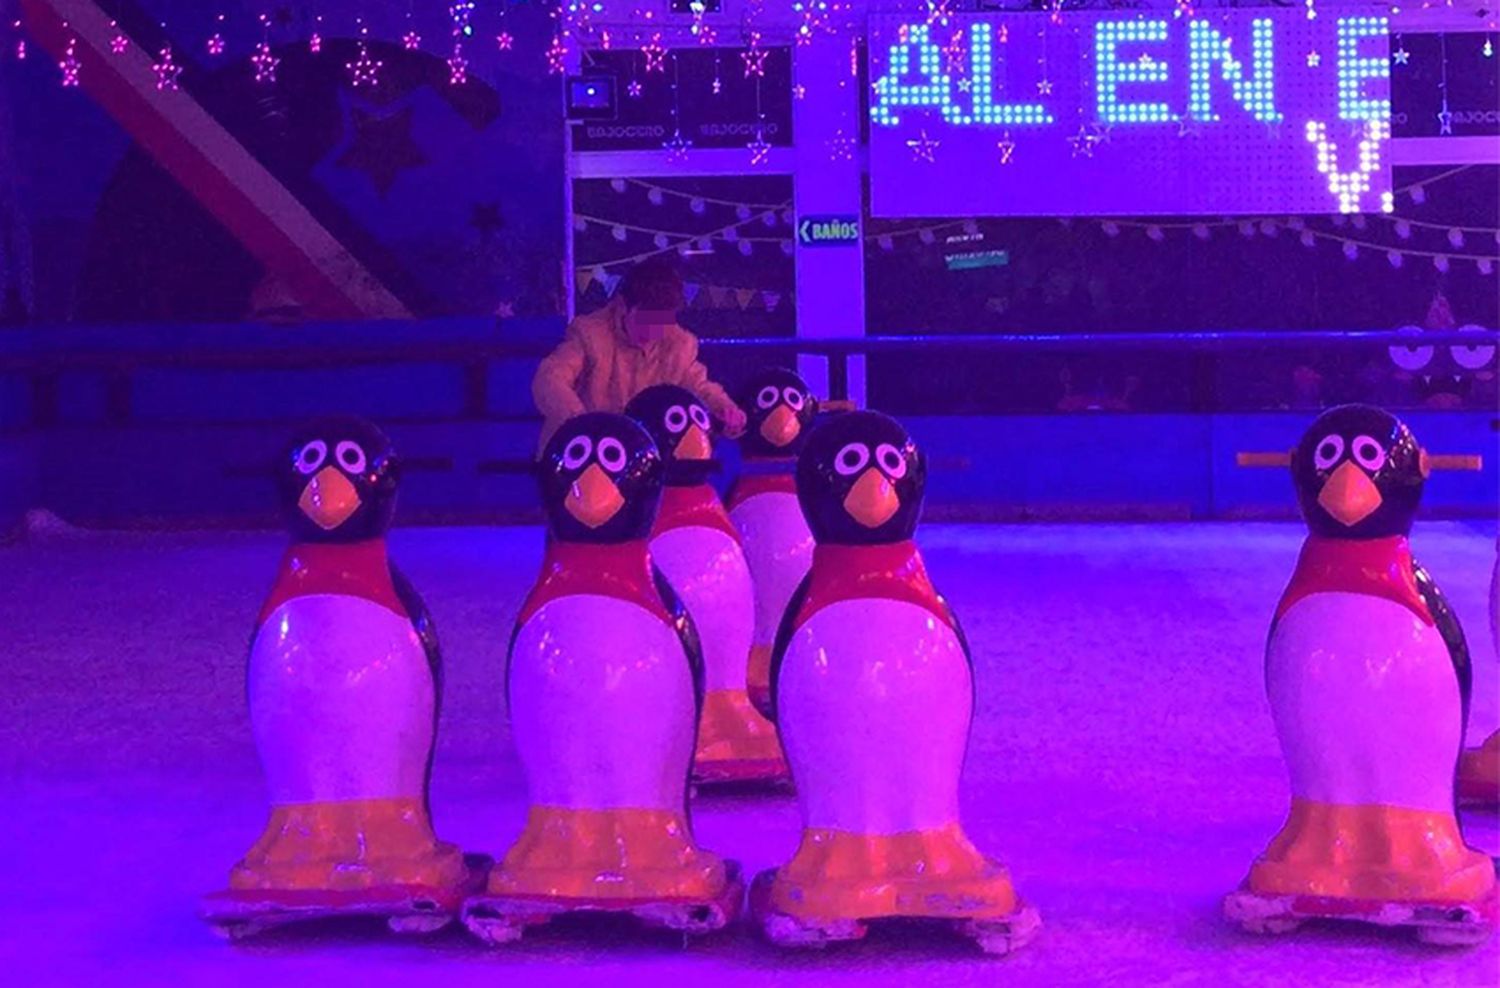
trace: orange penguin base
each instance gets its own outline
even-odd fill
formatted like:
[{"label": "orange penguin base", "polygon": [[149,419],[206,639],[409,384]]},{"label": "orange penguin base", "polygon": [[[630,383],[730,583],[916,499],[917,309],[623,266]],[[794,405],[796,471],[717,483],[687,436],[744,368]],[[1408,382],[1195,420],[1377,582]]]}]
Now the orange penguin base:
[{"label": "orange penguin base", "polygon": [[274,807],[266,830],[230,875],[231,890],[349,890],[404,885],[444,888],[461,886],[469,875],[462,852],[455,846],[437,841],[421,799],[405,798],[295,804]]},{"label": "orange penguin base", "polygon": [[720,858],[697,847],[681,813],[651,809],[590,810],[553,807],[531,807],[524,832],[490,874],[487,892],[495,896],[538,896],[556,899],[601,900],[636,900],[713,899],[726,885],[726,867]]},{"label": "orange penguin base", "polygon": [[1457,781],[1457,798],[1462,805],[1493,806],[1500,804],[1500,730],[1490,736],[1480,747],[1464,752],[1460,760]]},{"label": "orange penguin base", "polygon": [[786,779],[787,771],[775,727],[753,707],[747,692],[738,690],[716,690],[706,693],[699,725],[693,775],[695,781],[707,783]]},{"label": "orange penguin base", "polygon": [[818,829],[807,829],[792,860],[776,872],[768,900],[773,910],[802,921],[859,920],[892,917],[921,917],[959,919],[1004,918],[1017,912],[1019,901],[1006,869],[984,857],[971,843],[958,823],[938,829],[892,835],[869,835]]},{"label": "orange penguin base", "polygon": [[1492,858],[1466,847],[1453,814],[1375,805],[1344,806],[1294,798],[1288,822],[1250,869],[1246,889],[1262,895],[1297,895],[1392,902],[1467,903],[1481,901],[1495,889],[1496,874]]}]

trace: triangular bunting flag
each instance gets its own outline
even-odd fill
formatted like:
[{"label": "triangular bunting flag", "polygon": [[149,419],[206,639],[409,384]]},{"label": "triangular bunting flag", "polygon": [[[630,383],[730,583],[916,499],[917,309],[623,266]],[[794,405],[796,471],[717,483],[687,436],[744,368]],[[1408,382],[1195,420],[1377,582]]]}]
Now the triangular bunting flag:
[{"label": "triangular bunting flag", "polygon": [[620,281],[622,276],[618,275],[613,275],[607,274],[603,279],[607,294],[613,295]]},{"label": "triangular bunting flag", "polygon": [[684,282],[684,295],[687,306],[692,306],[699,293],[702,286],[700,284],[692,282]]},{"label": "triangular bunting flag", "polygon": [[589,289],[594,282],[595,278],[591,271],[584,270],[577,273],[576,291],[579,296],[586,294]]},{"label": "triangular bunting flag", "polygon": [[747,309],[757,293],[752,289],[734,289],[734,295],[741,310]]}]

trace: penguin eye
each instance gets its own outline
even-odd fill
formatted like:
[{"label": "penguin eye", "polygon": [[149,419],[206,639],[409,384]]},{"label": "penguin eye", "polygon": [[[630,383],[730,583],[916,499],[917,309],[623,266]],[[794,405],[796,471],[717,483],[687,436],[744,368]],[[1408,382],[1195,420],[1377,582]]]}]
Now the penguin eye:
[{"label": "penguin eye", "polygon": [[880,444],[876,450],[876,459],[882,469],[893,480],[899,480],[904,477],[907,471],[907,462],[901,451],[891,444]]},{"label": "penguin eye", "polygon": [[694,405],[689,410],[689,414],[695,424],[706,431],[711,429],[711,419],[707,410],[700,406]]},{"label": "penguin eye", "polygon": [[[1435,349],[1431,346],[1409,345],[1393,345],[1388,350],[1390,358],[1397,367],[1408,372],[1417,372],[1426,367],[1433,359]],[[1420,337],[1423,331],[1414,326],[1407,326],[1398,331],[1403,334]]]},{"label": "penguin eye", "polygon": [[804,408],[805,402],[805,396],[795,388],[789,387],[783,390],[784,399],[787,405],[794,411],[800,412]]},{"label": "penguin eye", "polygon": [[300,474],[309,475],[318,469],[325,462],[327,455],[327,447],[324,441],[315,439],[309,442],[300,449],[296,455],[295,465]]},{"label": "penguin eye", "polygon": [[[1496,351],[1495,346],[1477,345],[1472,346],[1462,345],[1454,345],[1450,352],[1455,363],[1467,370],[1478,370],[1488,365],[1494,358]],[[1467,325],[1460,328],[1459,332],[1483,332],[1483,328],[1476,325]]]},{"label": "penguin eye", "polygon": [[1378,471],[1385,465],[1387,458],[1387,452],[1378,441],[1369,436],[1361,435],[1355,438],[1352,444],[1353,457],[1361,466],[1372,472]]},{"label": "penguin eye", "polygon": [[843,447],[835,457],[834,466],[837,473],[841,476],[851,476],[859,472],[870,462],[870,450],[866,445],[859,443],[850,443]]},{"label": "penguin eye", "polygon": [[593,444],[588,436],[577,436],[568,443],[562,454],[562,465],[569,470],[576,470],[582,467],[593,451]]},{"label": "penguin eye", "polygon": [[683,432],[687,426],[688,418],[687,411],[681,406],[672,406],[666,413],[664,417],[664,423],[668,430],[674,434]]},{"label": "penguin eye", "polygon": [[760,390],[757,399],[757,404],[760,409],[770,409],[775,406],[780,399],[782,393],[774,386],[768,385]]},{"label": "penguin eye", "polygon": [[1322,439],[1316,447],[1313,456],[1315,467],[1320,470],[1327,470],[1336,464],[1343,456],[1345,449],[1345,442],[1342,436],[1335,434],[1330,434]]},{"label": "penguin eye", "polygon": [[598,459],[605,469],[612,473],[620,473],[624,468],[627,461],[627,456],[624,445],[617,439],[610,437],[600,440],[598,447]]},{"label": "penguin eye", "polygon": [[366,453],[358,443],[351,441],[342,441],[335,447],[335,456],[339,464],[347,471],[352,474],[360,474],[366,469],[367,463]]}]

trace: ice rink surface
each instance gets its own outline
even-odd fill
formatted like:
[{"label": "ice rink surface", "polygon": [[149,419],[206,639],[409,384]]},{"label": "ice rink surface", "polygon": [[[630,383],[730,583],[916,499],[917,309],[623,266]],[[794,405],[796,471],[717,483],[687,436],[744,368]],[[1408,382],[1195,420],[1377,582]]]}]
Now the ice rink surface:
[{"label": "ice rink surface", "polygon": [[[964,782],[966,822],[974,841],[1010,865],[1022,894],[1041,908],[1046,928],[1037,943],[1008,959],[985,959],[969,943],[909,930],[818,953],[782,953],[738,929],[684,946],[677,938],[605,925],[546,929],[507,949],[489,950],[455,930],[430,939],[396,939],[360,928],[290,932],[232,947],[219,941],[196,918],[197,897],[216,888],[259,832],[266,810],[244,702],[245,648],[283,547],[278,534],[50,535],[0,550],[0,883],[0,982],[10,985],[431,985],[676,985],[1187,986],[1479,986],[1500,984],[1500,946],[1458,952],[1422,947],[1407,935],[1333,929],[1258,940],[1225,925],[1217,906],[1282,822],[1289,794],[1261,683],[1266,625],[1304,535],[1300,525],[1203,523],[1178,525],[928,526],[919,536],[932,573],[961,616],[975,651],[979,702]],[[520,829],[525,795],[504,722],[500,669],[513,617],[536,572],[542,538],[536,529],[426,529],[395,532],[392,554],[427,599],[445,645],[447,688],[432,800],[439,834],[472,850],[499,852]],[[1469,736],[1476,743],[1500,722],[1500,689],[1485,607],[1496,546],[1494,525],[1428,522],[1414,534],[1414,550],[1455,604],[1474,652],[1476,683]],[[795,846],[799,819],[791,797],[705,796],[694,804],[700,842],[757,870],[785,861]],[[1496,820],[1466,816],[1470,844],[1500,852]]]}]

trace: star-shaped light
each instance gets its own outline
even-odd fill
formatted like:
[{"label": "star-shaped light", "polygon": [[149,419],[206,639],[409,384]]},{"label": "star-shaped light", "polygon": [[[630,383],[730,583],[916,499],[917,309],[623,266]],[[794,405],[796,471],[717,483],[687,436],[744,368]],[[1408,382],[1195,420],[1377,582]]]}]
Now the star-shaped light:
[{"label": "star-shaped light", "polygon": [[645,59],[645,68],[647,72],[664,72],[664,61],[666,50],[661,44],[661,36],[659,33],[652,36],[650,42],[642,47],[641,51]]},{"label": "star-shaped light", "polygon": [[561,74],[565,71],[568,52],[567,41],[560,32],[555,34],[545,54],[549,74]]},{"label": "star-shaped light", "polygon": [[752,46],[739,54],[744,63],[744,75],[747,79],[752,76],[765,77],[765,64],[768,52],[756,46],[759,37],[752,39]]},{"label": "star-shaped light", "polygon": [[1395,51],[1392,56],[1394,64],[1401,65],[1409,65],[1410,53],[1404,46]]},{"label": "star-shaped light", "polygon": [[1149,53],[1142,53],[1137,60],[1137,65],[1148,68],[1154,66],[1156,62]]},{"label": "star-shaped light", "polygon": [[717,76],[712,80],[711,87],[711,91],[713,95],[720,95],[722,91],[722,80]]},{"label": "star-shaped light", "polygon": [[514,43],[514,37],[508,32],[503,31],[496,35],[496,40],[497,48],[502,51],[508,51],[512,50]]},{"label": "star-shaped light", "polygon": [[836,130],[834,135],[827,143],[830,160],[835,161],[849,161],[853,159],[854,141],[841,128]]},{"label": "star-shaped light", "polygon": [[754,141],[748,144],[747,148],[750,152],[752,165],[761,165],[767,162],[771,145],[764,141],[762,133],[758,130]]},{"label": "star-shaped light", "polygon": [[940,141],[928,137],[924,128],[919,133],[919,138],[906,140],[906,144],[912,152],[915,160],[931,163],[935,163],[935,151],[940,145]]},{"label": "star-shaped light", "polygon": [[957,83],[957,87],[959,91],[967,93],[972,91],[973,87],[973,80],[970,78],[960,78]]},{"label": "star-shaped light", "polygon": [[806,86],[798,84],[792,88],[792,94],[794,99],[799,101],[805,99],[807,90],[806,91]]},{"label": "star-shaped light", "polygon": [[112,21],[110,25],[114,32],[110,42],[110,47],[113,54],[119,55],[125,53],[129,46],[129,39],[119,28],[117,23]]},{"label": "star-shaped light", "polygon": [[256,83],[267,84],[275,83],[276,78],[276,70],[280,60],[275,57],[268,43],[264,41],[257,45],[255,51],[250,60],[254,68],[254,78]]},{"label": "star-shaped light", "polygon": [[209,38],[206,44],[207,51],[210,56],[219,56],[223,54],[226,48],[226,43],[222,33],[216,33]]},{"label": "star-shaped light", "polygon": [[639,80],[633,79],[626,85],[626,91],[628,96],[633,99],[637,99],[641,98],[643,91],[643,86]]},{"label": "star-shaped light", "polygon": [[1044,96],[1053,94],[1053,84],[1049,79],[1044,79],[1038,82],[1037,87],[1038,94]]},{"label": "star-shaped light", "polygon": [[61,85],[65,88],[75,88],[80,86],[79,73],[81,66],[79,61],[76,57],[75,51],[77,42],[77,38],[70,38],[64,58],[59,62],[62,78]]},{"label": "star-shaped light", "polygon": [[170,45],[161,49],[158,62],[152,65],[153,70],[156,75],[156,90],[161,91],[176,91],[180,89],[178,80],[183,70],[182,66],[175,63]]},{"label": "star-shaped light", "polygon": [[315,32],[308,38],[308,43],[309,51],[314,54],[321,54],[322,46],[322,38],[320,33]]},{"label": "star-shaped light", "polygon": [[366,42],[362,40],[359,44],[359,56],[354,62],[346,64],[346,68],[350,73],[352,85],[357,88],[367,86],[377,86],[379,81],[379,72],[383,65],[382,61],[371,59]]},{"label": "star-shaped light", "polygon": [[927,10],[927,24],[930,26],[936,23],[946,25],[952,15],[952,0],[926,0]]},{"label": "star-shaped light", "polygon": [[464,56],[461,44],[456,43],[451,56],[447,61],[447,65],[450,71],[449,85],[464,85],[468,80],[469,61]]},{"label": "star-shaped light", "polygon": [[679,129],[674,131],[673,137],[662,144],[667,153],[668,162],[678,163],[685,162],[688,157],[688,153],[692,146],[692,142],[684,138]]},{"label": "star-shaped light", "polygon": [[1000,155],[1000,165],[1008,165],[1012,163],[1016,145],[1008,133],[996,145]]},{"label": "star-shaped light", "polygon": [[1191,136],[1198,136],[1200,133],[1200,125],[1197,119],[1190,114],[1181,114],[1176,119],[1178,126],[1178,137]]},{"label": "star-shaped light", "polygon": [[470,21],[476,5],[474,0],[457,0],[449,6],[449,13],[453,23],[453,33],[456,37],[460,35],[467,36],[472,35],[472,28]]},{"label": "star-shaped light", "polygon": [[1078,133],[1068,140],[1072,150],[1072,157],[1092,157],[1097,143],[1098,139],[1084,127],[1080,126]]},{"label": "star-shaped light", "polygon": [[1437,115],[1440,126],[1440,135],[1447,136],[1452,136],[1453,115],[1445,103],[1444,107]]},{"label": "star-shaped light", "polygon": [[1306,57],[1307,67],[1318,68],[1321,62],[1321,56],[1316,50],[1310,51]]},{"label": "star-shaped light", "polygon": [[416,50],[420,47],[421,41],[421,37],[419,33],[414,30],[409,30],[402,36],[402,43],[405,50]]}]

